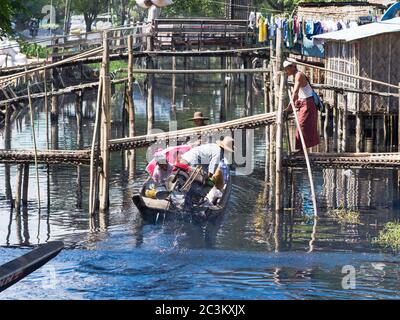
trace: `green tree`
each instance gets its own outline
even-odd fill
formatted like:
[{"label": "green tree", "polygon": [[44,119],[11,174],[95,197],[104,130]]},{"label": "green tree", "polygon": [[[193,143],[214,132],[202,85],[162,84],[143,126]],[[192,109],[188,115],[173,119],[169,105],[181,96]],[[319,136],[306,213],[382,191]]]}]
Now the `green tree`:
[{"label": "green tree", "polygon": [[94,22],[98,15],[107,11],[108,5],[108,0],[72,0],[71,8],[75,13],[84,15],[85,22],[86,26],[86,32],[92,32],[92,23]]},{"label": "green tree", "polygon": [[22,4],[21,0],[1,0],[0,3],[0,37],[5,35],[8,34],[12,33],[11,25],[11,21],[14,14],[17,12],[25,10]]},{"label": "green tree", "polygon": [[224,8],[224,0],[213,1],[215,0],[174,0],[174,5],[164,8],[162,11],[163,16],[170,17],[175,17],[179,16],[188,17],[219,17],[223,16]]}]

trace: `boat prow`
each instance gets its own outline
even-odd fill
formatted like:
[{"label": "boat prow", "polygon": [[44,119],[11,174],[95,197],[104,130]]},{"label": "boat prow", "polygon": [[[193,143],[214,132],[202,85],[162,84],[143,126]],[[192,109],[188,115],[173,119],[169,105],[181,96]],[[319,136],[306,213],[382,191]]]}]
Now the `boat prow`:
[{"label": "boat prow", "polygon": [[64,246],[63,242],[57,241],[55,242],[50,242],[46,244],[40,246],[36,249],[23,256],[1,266],[0,267],[0,293],[18,282],[44,265],[59,254],[63,250]]}]

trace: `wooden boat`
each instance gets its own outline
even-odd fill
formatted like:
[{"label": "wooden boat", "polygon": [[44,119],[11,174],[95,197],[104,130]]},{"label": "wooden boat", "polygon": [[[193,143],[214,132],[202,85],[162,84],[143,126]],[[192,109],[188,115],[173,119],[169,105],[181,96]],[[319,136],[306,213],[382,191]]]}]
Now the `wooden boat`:
[{"label": "wooden boat", "polygon": [[176,207],[170,199],[162,200],[154,199],[146,197],[145,194],[148,181],[143,185],[140,193],[133,196],[133,202],[140,212],[145,221],[152,223],[155,223],[160,220],[178,218],[201,222],[215,218],[221,215],[225,210],[228,204],[232,188],[231,177],[226,184],[223,191],[223,196],[218,200],[216,205],[211,207],[197,207],[189,212],[183,211]]},{"label": "wooden boat", "polygon": [[1,292],[18,282],[44,265],[49,261],[58,255],[64,247],[63,242],[58,241],[54,242],[50,242],[46,244],[40,246],[36,249],[31,252],[4,265],[0,267],[0,292]]}]

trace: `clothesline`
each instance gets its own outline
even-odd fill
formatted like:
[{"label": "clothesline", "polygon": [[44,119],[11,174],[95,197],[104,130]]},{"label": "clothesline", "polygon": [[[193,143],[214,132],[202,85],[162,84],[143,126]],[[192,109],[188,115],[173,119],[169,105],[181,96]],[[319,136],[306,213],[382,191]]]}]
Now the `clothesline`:
[{"label": "clothesline", "polygon": [[[249,27],[256,30],[258,34],[258,42],[265,44],[267,41],[276,39],[276,32],[278,28],[282,28],[284,33],[284,42],[286,47],[290,49],[296,49],[304,55],[310,56],[323,57],[324,55],[324,49],[321,43],[314,41],[312,37],[321,34],[340,30],[353,28],[359,25],[358,20],[352,19],[307,19],[295,16],[289,18],[280,16],[276,16],[252,11],[249,16]],[[371,20],[377,20],[377,17],[371,17]]]}]

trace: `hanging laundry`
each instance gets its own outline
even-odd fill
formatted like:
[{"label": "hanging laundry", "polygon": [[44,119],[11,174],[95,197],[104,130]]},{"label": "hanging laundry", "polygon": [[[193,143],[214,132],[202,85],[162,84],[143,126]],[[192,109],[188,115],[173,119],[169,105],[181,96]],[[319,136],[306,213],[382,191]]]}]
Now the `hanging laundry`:
[{"label": "hanging laundry", "polygon": [[312,36],[314,33],[314,22],[312,21],[306,21],[305,28],[305,34],[308,36]]},{"label": "hanging laundry", "polygon": [[250,12],[249,19],[248,18],[249,22],[249,28],[254,29],[256,21],[256,17],[255,12],[251,11],[253,12]]}]

